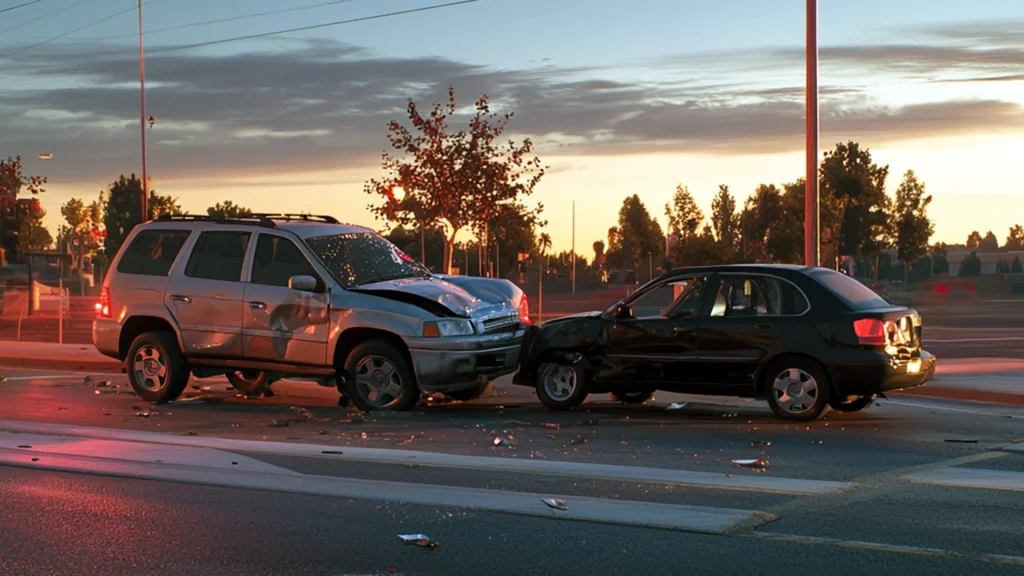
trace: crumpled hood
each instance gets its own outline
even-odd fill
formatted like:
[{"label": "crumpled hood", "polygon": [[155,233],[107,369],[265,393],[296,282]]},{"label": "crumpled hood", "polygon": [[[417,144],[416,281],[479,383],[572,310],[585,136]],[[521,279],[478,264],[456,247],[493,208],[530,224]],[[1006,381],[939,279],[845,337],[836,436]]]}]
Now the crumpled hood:
[{"label": "crumpled hood", "polygon": [[387,297],[388,292],[397,292],[417,296],[440,304],[455,314],[466,317],[471,316],[478,311],[492,305],[482,301],[464,289],[441,278],[432,277],[430,278],[410,278],[386,281],[363,285],[358,287],[358,291]]},{"label": "crumpled hood", "polygon": [[544,322],[543,325],[548,325],[577,320],[600,317],[603,313],[602,311],[587,311],[558,317]]}]

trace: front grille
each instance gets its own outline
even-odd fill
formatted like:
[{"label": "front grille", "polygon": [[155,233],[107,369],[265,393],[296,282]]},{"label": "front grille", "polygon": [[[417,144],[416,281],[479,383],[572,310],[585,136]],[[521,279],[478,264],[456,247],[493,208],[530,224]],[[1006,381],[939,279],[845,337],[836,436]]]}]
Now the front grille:
[{"label": "front grille", "polygon": [[518,329],[519,321],[518,315],[511,315],[503,317],[493,318],[483,321],[482,326],[485,334],[486,333],[509,332]]}]

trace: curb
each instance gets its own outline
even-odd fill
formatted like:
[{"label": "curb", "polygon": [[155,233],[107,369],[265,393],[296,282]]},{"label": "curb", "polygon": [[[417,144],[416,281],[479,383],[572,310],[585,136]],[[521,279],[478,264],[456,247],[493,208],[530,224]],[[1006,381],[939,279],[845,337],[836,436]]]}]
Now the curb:
[{"label": "curb", "polygon": [[973,389],[967,389],[936,387],[919,387],[889,393],[890,396],[913,396],[968,401],[982,402],[998,404],[1024,406],[1024,394],[1014,394],[982,391]]},{"label": "curb", "polygon": [[47,369],[66,371],[88,371],[121,373],[125,370],[123,364],[114,360],[70,359],[44,359],[29,357],[0,357],[0,366],[14,368]]}]

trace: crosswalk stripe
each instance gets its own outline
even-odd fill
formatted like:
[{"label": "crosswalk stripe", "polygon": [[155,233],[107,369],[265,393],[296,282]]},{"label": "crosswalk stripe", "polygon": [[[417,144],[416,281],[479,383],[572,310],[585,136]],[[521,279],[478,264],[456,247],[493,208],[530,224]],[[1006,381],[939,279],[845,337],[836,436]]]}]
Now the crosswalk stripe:
[{"label": "crosswalk stripe", "polygon": [[998,470],[955,467],[941,469],[916,473],[905,476],[907,480],[918,483],[966,488],[993,489],[997,490],[1024,491],[1024,473]]}]

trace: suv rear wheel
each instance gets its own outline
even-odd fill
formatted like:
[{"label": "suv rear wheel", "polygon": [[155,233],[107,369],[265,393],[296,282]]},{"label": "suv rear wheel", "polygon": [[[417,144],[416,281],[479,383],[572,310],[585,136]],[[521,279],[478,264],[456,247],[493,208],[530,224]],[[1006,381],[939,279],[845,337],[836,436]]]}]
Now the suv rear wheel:
[{"label": "suv rear wheel", "polygon": [[126,362],[129,382],[136,394],[146,401],[156,403],[165,403],[177,399],[185,389],[190,377],[190,372],[188,362],[178,345],[176,338],[172,333],[163,331],[143,333],[136,338],[130,347]]},{"label": "suv rear wheel", "polygon": [[241,393],[248,395],[257,395],[270,385],[270,380],[269,375],[266,371],[248,370],[238,370],[227,374],[227,378],[232,386]]},{"label": "suv rear wheel", "polygon": [[360,409],[367,412],[376,410],[397,411],[407,411],[416,405],[420,397],[419,389],[414,377],[403,355],[393,346],[384,340],[375,340],[360,344],[352,350],[345,362],[345,370],[348,376],[345,380],[345,387],[353,403]]}]

